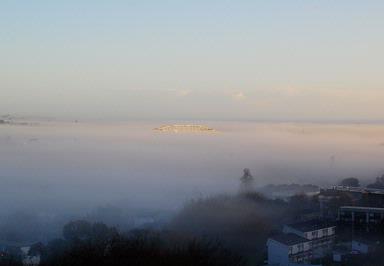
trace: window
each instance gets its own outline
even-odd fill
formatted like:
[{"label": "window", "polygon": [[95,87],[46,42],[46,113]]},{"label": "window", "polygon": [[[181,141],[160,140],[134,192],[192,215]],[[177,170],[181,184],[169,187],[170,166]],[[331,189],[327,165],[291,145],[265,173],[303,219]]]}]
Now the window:
[{"label": "window", "polygon": [[289,254],[292,254],[293,252],[293,247],[289,247]]},{"label": "window", "polygon": [[318,231],[313,231],[312,234],[312,238],[318,238]]},{"label": "window", "polygon": [[323,236],[327,236],[328,234],[328,229],[324,229],[322,230]]},{"label": "window", "polygon": [[298,244],[298,251],[300,252],[304,251],[304,244],[300,243],[302,244]]}]

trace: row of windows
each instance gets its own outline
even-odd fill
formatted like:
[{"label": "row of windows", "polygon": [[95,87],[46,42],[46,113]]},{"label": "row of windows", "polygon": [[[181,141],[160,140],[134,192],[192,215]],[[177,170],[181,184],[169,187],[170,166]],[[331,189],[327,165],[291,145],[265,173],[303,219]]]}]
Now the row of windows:
[{"label": "row of windows", "polygon": [[[359,216],[366,217],[367,213],[369,216],[369,217],[373,217],[382,218],[383,216],[383,214],[376,213],[358,212],[354,212],[355,217],[356,216]],[[352,212],[348,211],[349,212],[341,211],[340,210],[340,215],[347,215],[351,216],[352,214]]]},{"label": "row of windows", "polygon": [[[326,240],[315,241],[310,243],[310,248],[312,248],[327,245],[332,243],[332,240],[330,239],[324,239]],[[301,243],[297,245],[297,253],[300,253],[304,251],[304,245],[305,244]],[[289,247],[289,254],[293,254],[293,246]]]},{"label": "row of windows", "polygon": [[[299,252],[303,252],[304,250],[304,244],[302,243],[297,245],[298,251]],[[293,252],[293,247],[289,247],[289,254],[292,254]]]},{"label": "row of windows", "polygon": [[[344,217],[339,220],[346,222],[350,222],[354,221],[356,223],[367,223],[367,219],[360,219],[344,218]],[[377,224],[381,223],[383,221],[379,219],[370,219],[369,218],[368,223]]]},{"label": "row of windows", "polygon": [[[335,228],[329,228],[331,229],[326,228],[321,230],[322,232],[322,236],[325,237],[323,236],[333,235],[335,232]],[[305,238],[309,238],[311,235],[312,237],[311,236],[312,240],[314,238],[318,238],[319,236],[319,234],[320,230],[315,230],[317,231],[314,231],[310,233],[305,233]]]},{"label": "row of windows", "polygon": [[291,261],[300,263],[310,260],[312,256],[310,255],[306,255],[302,256],[296,256],[291,259],[293,260]]}]

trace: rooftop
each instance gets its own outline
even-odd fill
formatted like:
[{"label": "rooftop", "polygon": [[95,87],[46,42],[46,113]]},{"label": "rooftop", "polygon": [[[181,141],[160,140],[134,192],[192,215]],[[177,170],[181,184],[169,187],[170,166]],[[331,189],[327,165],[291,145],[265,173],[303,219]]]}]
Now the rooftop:
[{"label": "rooftop", "polygon": [[[355,187],[339,186],[335,186],[327,190],[330,191],[335,191],[344,192],[359,193],[376,194],[380,195],[384,195],[384,189],[369,188],[361,187]],[[325,189],[324,193],[326,191]]]},{"label": "rooftop", "polygon": [[269,238],[289,246],[294,245],[301,243],[310,242],[310,240],[304,238],[292,233],[287,233],[289,234],[280,234],[272,236]]},{"label": "rooftop", "polygon": [[374,236],[355,236],[352,241],[353,241],[369,245],[377,245],[381,243],[380,237]]},{"label": "rooftop", "polygon": [[362,211],[366,212],[367,211],[380,213],[384,213],[384,208],[371,207],[355,206],[342,206],[341,205],[340,210],[345,211]]},{"label": "rooftop", "polygon": [[306,232],[313,231],[326,228],[333,227],[336,225],[332,222],[327,221],[323,220],[315,219],[313,220],[311,220],[302,222],[294,223],[286,225],[287,226],[295,229],[299,231]]}]

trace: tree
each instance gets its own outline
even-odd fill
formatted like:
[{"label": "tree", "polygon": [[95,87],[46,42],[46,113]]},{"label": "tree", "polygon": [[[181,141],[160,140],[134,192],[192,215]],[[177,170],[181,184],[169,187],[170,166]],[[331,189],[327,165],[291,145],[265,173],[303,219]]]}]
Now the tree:
[{"label": "tree", "polygon": [[118,235],[117,229],[113,227],[109,227],[103,223],[94,223],[92,226],[92,240],[95,241],[106,241],[112,239]]},{"label": "tree", "polygon": [[46,249],[44,245],[40,242],[39,242],[37,243],[36,243],[32,245],[31,245],[30,249],[28,253],[29,256],[35,256],[40,255],[44,253]]},{"label": "tree", "polygon": [[43,259],[47,259],[59,257],[66,251],[69,250],[70,247],[69,242],[63,239],[54,239],[50,241],[49,241],[46,248],[45,252],[43,254]]},{"label": "tree", "polygon": [[346,178],[341,181],[340,184],[341,186],[354,187],[359,187],[360,185],[359,181],[358,179],[354,177],[349,177],[351,178]]},{"label": "tree", "polygon": [[74,221],[70,222],[64,226],[63,231],[63,235],[66,240],[71,241],[88,239],[91,237],[92,233],[92,226],[89,222],[80,220],[76,221]]},{"label": "tree", "polygon": [[382,189],[384,189],[384,175],[380,176],[382,177],[377,177],[375,182],[371,184],[368,185],[367,188]]},{"label": "tree", "polygon": [[254,179],[249,169],[247,168],[246,167],[243,171],[243,175],[240,179],[241,183],[240,192],[243,193],[251,192],[253,191],[253,187]]},{"label": "tree", "polygon": [[[106,239],[100,242],[92,237],[85,241],[80,241],[76,242],[64,240],[56,240],[47,244],[48,256],[44,256],[40,265],[45,266],[59,265],[62,266],[85,265],[112,266],[140,266],[144,265],[149,266],[177,266],[181,265],[188,266],[245,266],[245,260],[222,246],[219,242],[214,242],[192,238],[178,241],[173,234],[165,232],[136,232],[128,234],[121,234],[116,232],[117,235],[112,239]],[[95,235],[104,236],[116,230],[114,228],[106,227],[104,224],[98,223],[92,225],[83,221],[74,221],[66,225],[63,231],[69,234],[68,238],[83,236],[85,231],[87,233],[90,226],[93,230]]]}]

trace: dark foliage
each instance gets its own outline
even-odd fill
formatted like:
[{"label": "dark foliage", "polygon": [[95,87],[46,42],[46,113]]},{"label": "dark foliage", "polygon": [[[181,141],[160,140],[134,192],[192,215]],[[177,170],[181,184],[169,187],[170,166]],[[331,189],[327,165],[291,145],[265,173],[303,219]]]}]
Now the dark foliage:
[{"label": "dark foliage", "polygon": [[0,266],[21,266],[23,265],[20,259],[16,257],[7,255],[0,253]]},{"label": "dark foliage", "polygon": [[367,188],[382,189],[384,189],[384,175],[380,176],[382,177],[377,177],[374,183],[368,185]]},{"label": "dark foliage", "polygon": [[109,228],[100,223],[92,224],[82,221],[75,221],[65,226],[63,231],[66,236],[66,240],[56,240],[50,243],[47,248],[47,256],[42,260],[42,265],[74,266],[79,265],[96,265],[101,266],[105,265],[112,266],[128,265],[132,266],[139,265],[167,265],[171,266],[176,265],[228,266],[244,265],[244,261],[240,257],[233,254],[221,246],[219,243],[193,239],[175,241],[169,234],[163,233],[156,233],[145,231],[139,231],[131,232],[126,235],[119,234],[114,228]]},{"label": "dark foliage", "polygon": [[360,183],[358,179],[354,177],[349,177],[351,178],[346,178],[341,181],[340,184],[341,186],[354,187],[359,187],[360,185]]},{"label": "dark foliage", "polygon": [[270,233],[281,229],[282,224],[292,222],[301,218],[300,216],[308,210],[315,211],[318,209],[318,203],[315,198],[309,197],[303,194],[294,196],[288,201],[267,199],[263,195],[253,192],[249,192],[233,196],[224,195],[200,199],[191,201],[185,205],[183,209],[175,218],[171,224],[171,228],[176,231],[193,235],[200,235],[207,236],[211,238],[219,238],[229,248],[249,259],[250,263],[257,265],[262,263],[265,257],[266,249],[265,243]]}]

